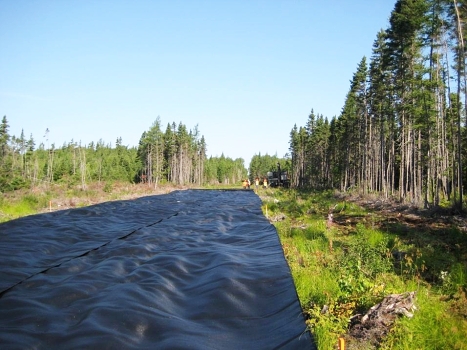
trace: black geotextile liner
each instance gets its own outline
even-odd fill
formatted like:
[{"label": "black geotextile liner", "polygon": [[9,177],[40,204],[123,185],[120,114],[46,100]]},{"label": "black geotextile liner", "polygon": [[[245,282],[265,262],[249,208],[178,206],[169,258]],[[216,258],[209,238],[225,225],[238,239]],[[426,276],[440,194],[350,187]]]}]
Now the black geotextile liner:
[{"label": "black geotextile liner", "polygon": [[306,327],[291,275],[275,229],[262,214],[260,199],[251,191],[216,191],[188,190],[126,201],[109,202],[88,207],[31,216],[0,224],[0,348],[5,349],[255,349],[315,349],[312,337]]}]

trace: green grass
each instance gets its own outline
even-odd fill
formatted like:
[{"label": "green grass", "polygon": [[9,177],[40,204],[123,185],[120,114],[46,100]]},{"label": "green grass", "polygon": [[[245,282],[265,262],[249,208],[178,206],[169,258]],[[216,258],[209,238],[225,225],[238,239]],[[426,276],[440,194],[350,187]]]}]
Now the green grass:
[{"label": "green grass", "polygon": [[424,349],[428,350],[433,349],[466,349],[467,347],[465,335],[467,331],[467,321],[466,317],[459,314],[453,309],[456,306],[451,302],[439,300],[442,296],[431,291],[427,288],[420,288],[417,297],[417,304],[418,310],[413,318],[401,318],[394,329],[388,337],[384,345],[383,349]]},{"label": "green grass", "polygon": [[2,197],[0,201],[0,222],[3,222],[21,217],[34,214],[41,210],[41,209],[46,208],[49,202],[49,197],[47,194],[39,195],[29,194],[14,199]]},{"label": "green grass", "polygon": [[[467,235],[455,228],[422,230],[409,228],[402,225],[382,228],[380,215],[370,212],[356,204],[336,198],[333,192],[317,193],[278,189],[271,189],[257,193],[263,201],[263,210],[270,219],[282,218],[273,222],[277,229],[309,327],[320,350],[336,349],[339,337],[347,333],[350,318],[353,314],[364,312],[390,294],[417,291],[416,303],[417,309],[413,318],[400,318],[380,345],[380,349],[467,349],[465,337],[467,329]],[[327,227],[326,220],[330,210],[346,224]],[[401,261],[395,261],[393,254],[400,252],[402,257]]]}]

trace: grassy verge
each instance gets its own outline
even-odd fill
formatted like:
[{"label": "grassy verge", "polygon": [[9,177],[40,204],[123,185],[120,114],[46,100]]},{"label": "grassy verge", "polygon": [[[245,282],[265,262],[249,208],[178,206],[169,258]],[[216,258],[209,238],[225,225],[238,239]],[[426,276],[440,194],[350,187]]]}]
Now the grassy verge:
[{"label": "grassy verge", "polygon": [[[392,218],[377,212],[371,212],[356,204],[335,197],[332,192],[314,193],[298,192],[293,190],[263,189],[259,194],[263,202],[263,211],[277,228],[294,280],[299,298],[309,326],[320,349],[337,349],[338,337],[345,337],[348,349],[467,349],[467,242],[467,235],[454,224],[442,225],[435,219],[423,220],[408,216],[412,220],[418,220],[416,225],[403,220],[396,212]],[[402,293],[416,291],[416,310],[413,317],[399,317],[383,338],[378,340],[359,340],[349,334],[349,321],[352,316],[365,313],[369,308],[382,301],[385,296]],[[335,214],[332,222],[327,220],[329,211]]]}]

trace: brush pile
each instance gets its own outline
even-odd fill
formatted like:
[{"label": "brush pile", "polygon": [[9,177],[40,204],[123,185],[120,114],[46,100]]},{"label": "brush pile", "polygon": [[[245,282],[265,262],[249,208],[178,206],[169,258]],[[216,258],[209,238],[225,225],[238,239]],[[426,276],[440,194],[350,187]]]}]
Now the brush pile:
[{"label": "brush pile", "polygon": [[348,335],[354,339],[349,339],[349,343],[358,342],[362,342],[369,343],[375,347],[388,333],[397,318],[401,316],[409,317],[413,317],[413,312],[417,309],[414,303],[415,297],[415,292],[407,292],[400,294],[392,294],[386,297],[379,303],[370,308],[364,315],[358,314],[352,317]]}]

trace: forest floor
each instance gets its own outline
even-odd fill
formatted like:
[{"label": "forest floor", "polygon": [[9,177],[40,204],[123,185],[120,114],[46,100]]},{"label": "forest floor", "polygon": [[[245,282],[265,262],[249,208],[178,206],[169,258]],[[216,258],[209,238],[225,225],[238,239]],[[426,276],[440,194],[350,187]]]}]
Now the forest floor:
[{"label": "forest floor", "polygon": [[[394,201],[386,201],[368,196],[364,196],[345,194],[336,194],[337,200],[355,204],[367,210],[367,215],[357,216],[334,211],[332,220],[335,228],[346,235],[354,232],[357,224],[363,224],[377,230],[397,235],[406,246],[411,245],[418,247],[432,247],[436,250],[449,252],[458,257],[460,261],[467,262],[467,246],[458,242],[465,242],[467,233],[467,212],[460,213],[450,208],[444,208],[440,207],[424,209],[411,205],[401,204]],[[394,294],[387,297],[389,301],[385,300],[369,309],[367,314],[351,320],[346,338],[350,340],[357,340],[357,344],[363,342],[367,344],[377,344],[381,341],[381,337],[389,333],[396,317],[393,310],[389,310],[389,305],[393,308],[401,304],[410,304],[406,309],[415,308],[413,302],[415,295],[403,294],[398,295]],[[453,301],[449,311],[467,320],[467,301],[466,297],[467,289],[461,290],[459,295],[447,295],[440,299]],[[426,283],[433,284],[442,283],[438,274],[422,269],[420,276]],[[455,239],[448,233],[457,230],[464,237]],[[401,250],[399,259],[403,259],[410,254]],[[361,321],[362,317],[370,319],[370,325],[365,325]],[[360,348],[350,346],[351,350]],[[382,309],[390,312],[381,312]]]},{"label": "forest floor", "polygon": [[[377,198],[366,197],[355,195],[347,195],[341,194],[337,196],[342,200],[354,203],[370,211],[375,215],[379,216],[381,220],[375,220],[380,229],[390,229],[399,225],[398,230],[406,230],[429,231],[445,229],[454,226],[463,232],[467,232],[467,214],[457,212],[449,208],[435,207],[437,208],[423,209],[412,205],[402,204],[389,200],[385,201]],[[350,224],[354,224],[364,218],[351,218],[341,217],[334,215],[336,223],[344,226]]]},{"label": "forest floor", "polygon": [[[267,190],[260,194],[263,200],[263,210],[277,229],[296,284],[297,291],[309,326],[315,336],[319,350],[336,349],[338,336],[344,338],[348,349],[373,349],[420,348],[427,349],[448,348],[467,349],[462,336],[467,330],[467,216],[447,208],[423,209],[370,195],[363,196],[351,193],[300,191],[277,191]],[[395,307],[390,313],[389,306]],[[400,317],[403,308],[406,312]]]}]

